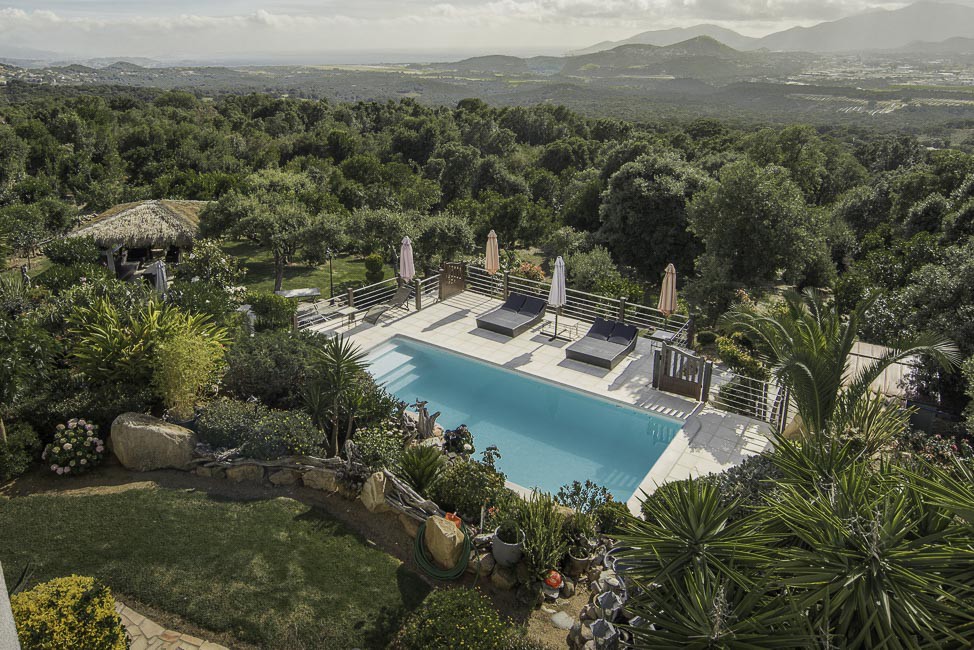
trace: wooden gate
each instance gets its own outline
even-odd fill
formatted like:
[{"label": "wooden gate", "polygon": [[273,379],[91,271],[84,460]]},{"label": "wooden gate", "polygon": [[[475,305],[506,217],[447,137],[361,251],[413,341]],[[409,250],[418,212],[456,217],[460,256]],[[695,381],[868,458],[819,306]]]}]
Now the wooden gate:
[{"label": "wooden gate", "polygon": [[705,359],[688,352],[664,343],[654,354],[653,387],[664,392],[669,392],[688,397],[700,401],[708,401],[713,364]]},{"label": "wooden gate", "polygon": [[451,263],[444,263],[439,273],[439,300],[444,300],[465,290],[466,284],[466,263]]}]

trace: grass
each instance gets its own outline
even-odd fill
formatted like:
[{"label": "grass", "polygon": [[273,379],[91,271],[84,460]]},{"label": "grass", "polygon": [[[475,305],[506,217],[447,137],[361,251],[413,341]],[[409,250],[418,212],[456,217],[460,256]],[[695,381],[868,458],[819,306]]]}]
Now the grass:
[{"label": "grass", "polygon": [[[238,258],[247,271],[243,283],[250,288],[271,291],[274,287],[275,274],[272,255],[268,251],[259,249],[252,242],[223,242],[223,249]],[[328,265],[314,266],[295,262],[285,269],[283,289],[293,289],[309,287],[318,287],[324,297],[329,295],[329,272]],[[355,256],[341,256],[333,259],[333,279],[337,294],[340,290],[340,283],[355,281],[364,283],[366,272],[363,258]],[[385,265],[383,279],[391,278],[394,274],[392,267]]]},{"label": "grass", "polygon": [[163,489],[132,489],[122,492],[84,496],[33,495],[0,500],[0,559],[7,574],[17,576],[30,558],[35,565],[30,585],[68,574],[90,575],[108,584],[123,601],[127,597],[177,615],[207,630],[228,633],[238,640],[264,648],[385,647],[404,613],[417,605],[429,590],[425,583],[390,556],[371,547],[322,512],[288,498],[242,502],[226,500],[186,491]]}]

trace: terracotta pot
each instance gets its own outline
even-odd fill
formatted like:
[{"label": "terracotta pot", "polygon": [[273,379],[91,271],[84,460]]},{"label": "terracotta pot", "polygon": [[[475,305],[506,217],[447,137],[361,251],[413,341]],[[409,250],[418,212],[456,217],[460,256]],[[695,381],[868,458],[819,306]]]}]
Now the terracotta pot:
[{"label": "terracotta pot", "polygon": [[522,547],[525,537],[524,531],[519,530],[519,541],[516,543],[509,543],[502,540],[498,537],[499,527],[494,532],[491,544],[491,552],[496,562],[502,566],[511,567],[517,564],[521,559],[523,554]]}]

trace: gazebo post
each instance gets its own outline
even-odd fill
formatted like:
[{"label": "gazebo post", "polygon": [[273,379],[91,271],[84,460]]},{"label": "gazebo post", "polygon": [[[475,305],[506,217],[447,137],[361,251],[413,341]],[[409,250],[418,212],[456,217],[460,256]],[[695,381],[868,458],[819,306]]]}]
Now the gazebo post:
[{"label": "gazebo post", "polygon": [[107,260],[108,269],[112,274],[113,276],[117,276],[114,260],[114,251],[109,247],[105,252]]}]

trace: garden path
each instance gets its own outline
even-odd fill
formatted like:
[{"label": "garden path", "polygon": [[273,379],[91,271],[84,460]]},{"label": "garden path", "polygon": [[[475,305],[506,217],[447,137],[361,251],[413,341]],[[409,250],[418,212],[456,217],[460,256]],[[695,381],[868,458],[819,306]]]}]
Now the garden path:
[{"label": "garden path", "polygon": [[130,650],[229,650],[224,646],[220,645],[186,634],[166,629],[120,602],[116,601],[116,608],[129,635],[131,642]]}]

